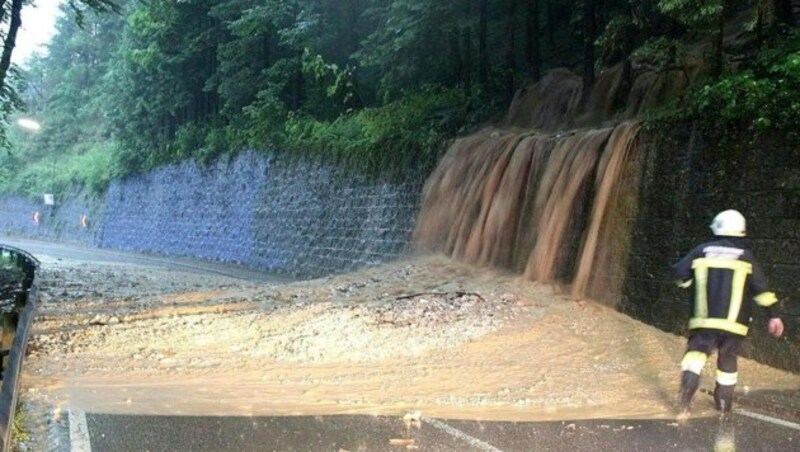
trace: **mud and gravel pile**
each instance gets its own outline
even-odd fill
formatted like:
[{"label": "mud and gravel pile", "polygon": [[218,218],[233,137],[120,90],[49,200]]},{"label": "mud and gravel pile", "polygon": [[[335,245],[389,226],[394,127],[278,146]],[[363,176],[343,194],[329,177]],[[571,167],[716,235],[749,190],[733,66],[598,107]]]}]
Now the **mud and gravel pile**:
[{"label": "mud and gravel pile", "polygon": [[[33,438],[28,446],[35,451],[46,439],[49,422],[66,408],[94,412],[200,415],[369,414],[401,415],[411,409],[439,417],[522,420],[606,417],[670,417],[677,385],[677,365],[683,351],[684,339],[652,328],[596,303],[569,299],[551,287],[524,281],[513,275],[472,268],[441,257],[424,257],[314,281],[266,284],[189,271],[116,263],[94,263],[42,258],[41,300],[24,369],[21,398]],[[751,391],[796,387],[797,377],[744,359],[740,371],[743,389]],[[707,366],[706,385],[713,384],[712,366]]]}]

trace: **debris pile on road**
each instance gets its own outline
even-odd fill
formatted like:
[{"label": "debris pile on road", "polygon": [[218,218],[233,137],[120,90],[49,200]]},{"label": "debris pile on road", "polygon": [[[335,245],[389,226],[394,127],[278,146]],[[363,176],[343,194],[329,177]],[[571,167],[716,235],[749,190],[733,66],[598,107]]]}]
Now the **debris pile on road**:
[{"label": "debris pile on road", "polygon": [[500,320],[498,313],[505,308],[504,304],[488,303],[484,297],[476,293],[454,292],[436,293],[432,292],[399,297],[391,303],[380,301],[372,302],[366,305],[373,311],[378,325],[390,325],[395,327],[414,326],[431,326],[439,324],[449,324],[462,321],[467,321],[473,323],[477,326],[496,326]]},{"label": "debris pile on road", "polygon": [[[315,280],[276,284],[255,283],[221,276],[149,268],[139,265],[42,260],[41,304],[34,325],[25,370],[23,403],[38,420],[52,407],[70,403],[90,404],[92,409],[123,413],[246,415],[298,413],[394,413],[412,408],[444,417],[472,416],[515,420],[582,416],[645,417],[669,415],[676,386],[675,368],[684,350],[683,338],[660,331],[593,302],[572,300],[554,288],[454,262],[439,256],[428,256]],[[796,377],[742,359],[742,378],[752,387],[773,388],[796,383]]]}]

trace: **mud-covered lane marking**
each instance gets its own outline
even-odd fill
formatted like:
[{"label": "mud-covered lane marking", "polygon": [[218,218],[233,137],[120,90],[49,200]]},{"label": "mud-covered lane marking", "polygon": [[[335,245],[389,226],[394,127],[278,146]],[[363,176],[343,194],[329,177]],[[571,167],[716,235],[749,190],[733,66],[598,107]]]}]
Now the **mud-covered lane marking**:
[{"label": "mud-covered lane marking", "polygon": [[91,452],[91,444],[85,412],[81,410],[68,410],[69,433],[70,443],[70,452]]},{"label": "mud-covered lane marking", "polygon": [[454,437],[459,439],[478,449],[483,451],[502,452],[501,450],[491,445],[447,424],[436,419],[422,417],[421,421],[447,433]]},{"label": "mud-covered lane marking", "polygon": [[745,416],[766,422],[768,422],[788,428],[800,431],[800,424],[769,416],[745,410],[736,410],[736,413]]}]

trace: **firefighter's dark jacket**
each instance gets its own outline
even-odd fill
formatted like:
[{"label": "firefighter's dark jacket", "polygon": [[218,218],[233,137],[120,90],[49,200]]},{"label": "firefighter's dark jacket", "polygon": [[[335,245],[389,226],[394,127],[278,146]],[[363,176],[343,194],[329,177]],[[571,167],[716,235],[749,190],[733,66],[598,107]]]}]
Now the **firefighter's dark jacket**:
[{"label": "firefighter's dark jacket", "polygon": [[767,290],[767,281],[752,253],[744,247],[742,240],[734,237],[719,237],[719,239],[698,246],[673,266],[674,271],[681,287],[687,288],[694,285],[694,292],[689,329],[711,329],[720,330],[743,336],[747,335],[751,319],[754,302],[768,309],[770,317],[777,317],[776,307],[777,299],[774,293]]}]

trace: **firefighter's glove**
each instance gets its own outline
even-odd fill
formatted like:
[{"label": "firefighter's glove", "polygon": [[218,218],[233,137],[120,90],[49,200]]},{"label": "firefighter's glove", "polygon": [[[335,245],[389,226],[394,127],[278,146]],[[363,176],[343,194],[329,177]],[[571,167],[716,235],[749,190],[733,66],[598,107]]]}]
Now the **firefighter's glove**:
[{"label": "firefighter's glove", "polygon": [[784,330],[784,325],[781,318],[776,317],[770,319],[768,325],[768,333],[777,338],[782,337]]}]

